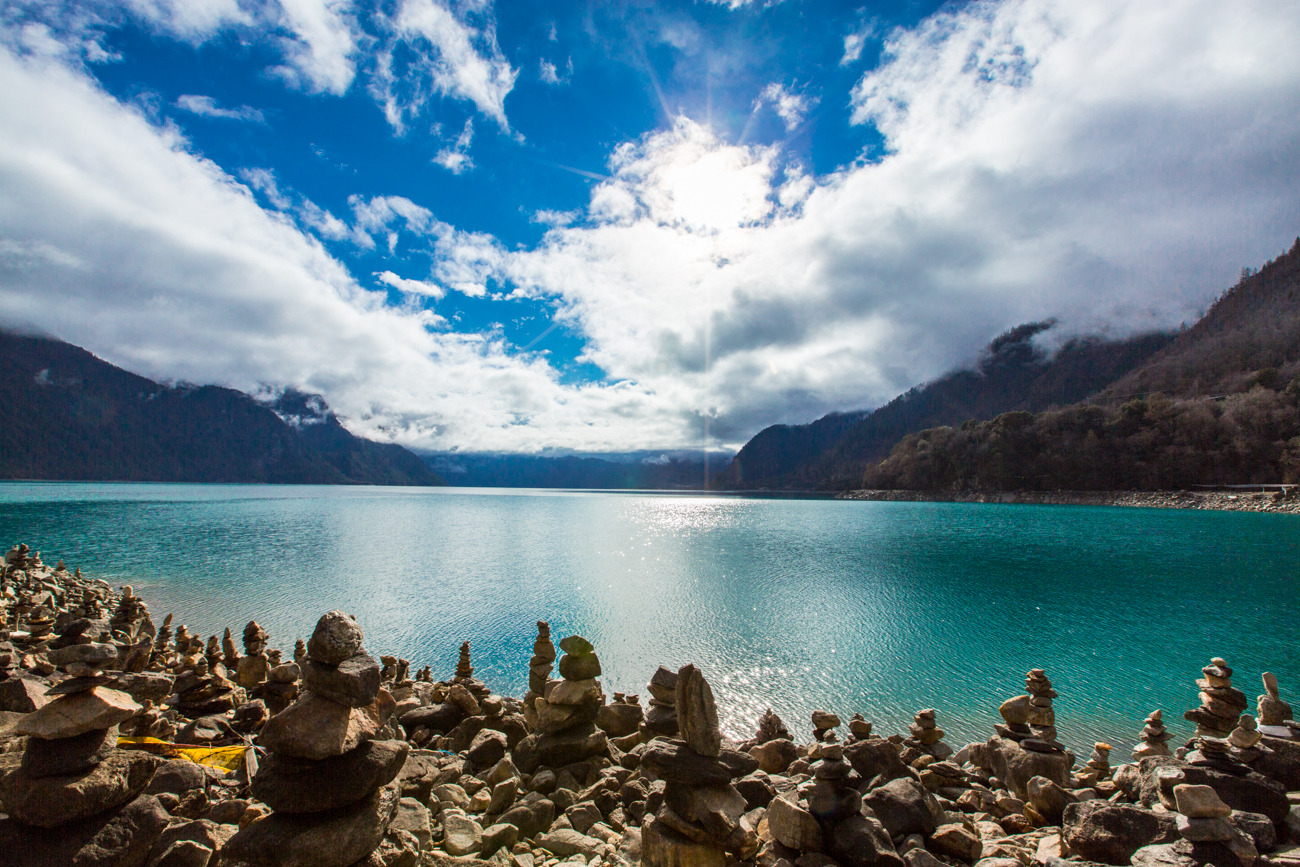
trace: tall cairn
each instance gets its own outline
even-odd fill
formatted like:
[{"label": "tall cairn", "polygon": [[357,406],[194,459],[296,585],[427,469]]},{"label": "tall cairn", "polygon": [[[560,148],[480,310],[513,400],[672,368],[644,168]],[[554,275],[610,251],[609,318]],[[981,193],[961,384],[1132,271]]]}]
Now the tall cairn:
[{"label": "tall cairn", "polygon": [[677,673],[661,665],[655,672],[647,686],[650,696],[649,707],[642,724],[647,736],[652,737],[657,735],[674,736],[679,732],[676,704],[677,694]]},{"label": "tall cairn", "polygon": [[643,755],[642,767],[665,782],[661,807],[642,829],[642,863],[648,867],[723,867],[733,861],[754,857],[758,850],[758,839],[744,818],[746,799],[733,787],[734,768],[721,760],[722,742],[714,697],[703,674],[691,664],[678,670],[675,705],[681,732],[680,739],[654,740]]},{"label": "tall cairn", "polygon": [[352,616],[334,610],[321,617],[309,642],[303,669],[303,696],[264,724],[259,740],[268,753],[251,782],[252,795],[269,806],[273,812],[242,828],[223,848],[222,867],[345,867],[361,861],[383,844],[400,844],[399,838],[385,839],[399,806],[400,786],[395,782],[410,749],[406,742],[377,740],[395,706],[391,695],[381,689],[380,666],[362,647],[363,632]]},{"label": "tall cairn", "polygon": [[909,727],[910,737],[903,742],[939,760],[948,759],[954,752],[951,746],[943,742],[945,732],[937,726],[935,709],[923,709],[916,714],[913,722]]},{"label": "tall cairn", "polygon": [[529,678],[529,688],[524,697],[524,718],[530,728],[537,729],[537,715],[535,701],[544,695],[557,655],[556,649],[551,639],[549,624],[545,621],[537,621],[538,634],[534,642],[533,655],[530,661]]},{"label": "tall cairn", "polygon": [[254,690],[264,682],[272,666],[265,649],[270,635],[255,621],[249,621],[243,632],[243,642],[246,655],[237,662],[237,680],[240,686],[248,690]]},{"label": "tall cairn", "polygon": [[1196,736],[1225,739],[1237,726],[1240,717],[1249,705],[1245,694],[1232,686],[1231,678],[1233,671],[1224,659],[1215,657],[1210,664],[1202,669],[1205,678],[1196,680],[1199,689],[1200,707],[1184,712],[1184,718],[1196,724]]},{"label": "tall cairn", "polygon": [[1143,728],[1139,736],[1139,744],[1132,749],[1132,757],[1137,760],[1151,756],[1170,756],[1171,752],[1167,744],[1171,736],[1163,724],[1162,711],[1158,708],[1146,718]]},{"label": "tall cairn", "polygon": [[71,676],[47,691],[53,700],[22,718],[14,731],[28,738],[19,764],[0,778],[0,801],[10,818],[0,823],[0,862],[21,865],[74,864],[80,850],[95,846],[106,859],[95,863],[141,863],[170,818],[156,798],[142,794],[162,760],[142,752],[117,749],[118,727],[143,709],[128,694],[101,686],[103,667],[118,658],[117,648],[111,643],[77,643],[48,652],[49,661]]},{"label": "tall cairn", "polygon": [[539,767],[556,768],[600,755],[608,755],[608,738],[595,724],[604,702],[604,695],[597,677],[601,672],[599,660],[591,643],[576,634],[562,640],[559,648],[565,652],[559,663],[560,681],[548,681],[545,686],[545,694],[534,699],[533,705],[537,720],[534,733],[517,743],[513,754],[515,763],[524,773],[532,773]]}]

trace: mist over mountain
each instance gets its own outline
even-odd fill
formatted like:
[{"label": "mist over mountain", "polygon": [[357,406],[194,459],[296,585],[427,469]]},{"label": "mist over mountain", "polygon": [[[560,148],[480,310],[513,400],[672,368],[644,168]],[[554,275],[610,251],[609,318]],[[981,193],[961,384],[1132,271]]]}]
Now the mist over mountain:
[{"label": "mist over mountain", "polygon": [[635,452],[622,454],[582,455],[540,455],[447,453],[427,455],[425,459],[429,466],[452,486],[597,489],[703,489],[713,469],[726,464],[730,454],[711,454],[706,457],[703,452]]},{"label": "mist over mountain", "polygon": [[165,385],[122,370],[73,345],[57,340],[0,331],[0,478],[16,479],[415,485],[436,485],[442,482],[418,457],[400,446],[370,442],[348,433],[320,398],[288,391],[271,407],[242,392],[218,386]]}]

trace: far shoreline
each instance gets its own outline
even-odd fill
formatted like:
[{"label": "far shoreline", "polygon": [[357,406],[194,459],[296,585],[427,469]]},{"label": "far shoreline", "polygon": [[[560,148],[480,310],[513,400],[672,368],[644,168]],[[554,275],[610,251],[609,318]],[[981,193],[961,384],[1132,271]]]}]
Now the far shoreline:
[{"label": "far shoreline", "polygon": [[859,489],[840,492],[836,499],[899,502],[936,502],[1053,505],[1109,506],[1137,508],[1179,509],[1300,514],[1300,491],[1267,491],[1254,489],[1193,491],[1051,491],[935,492],[904,490]]}]

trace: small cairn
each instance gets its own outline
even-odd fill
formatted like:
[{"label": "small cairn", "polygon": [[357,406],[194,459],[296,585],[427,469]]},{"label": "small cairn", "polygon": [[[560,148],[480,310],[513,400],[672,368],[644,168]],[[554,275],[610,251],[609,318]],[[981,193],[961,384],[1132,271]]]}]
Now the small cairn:
[{"label": "small cairn", "polygon": [[190,641],[191,652],[185,658],[186,669],[179,673],[172,688],[178,695],[177,709],[185,716],[192,719],[215,714],[223,714],[242,703],[243,696],[235,683],[223,675],[224,669],[218,657],[217,671],[210,669],[208,659],[200,651],[203,647],[202,640],[195,638]]},{"label": "small cairn", "polygon": [[531,773],[539,767],[556,768],[608,753],[608,738],[596,725],[600,709],[605,704],[600,682],[596,679],[602,672],[593,645],[581,636],[573,635],[560,641],[560,648],[564,653],[559,662],[560,681],[548,681],[544,697],[535,698],[534,705],[537,718],[536,732],[521,740],[514,750],[515,764],[526,773]]},{"label": "small cairn", "polygon": [[28,738],[18,766],[0,777],[0,802],[17,828],[9,827],[5,836],[11,863],[71,864],[78,850],[93,842],[110,858],[95,863],[114,863],[112,855],[126,860],[133,853],[145,853],[170,819],[156,799],[143,794],[161,760],[142,752],[117,749],[118,726],[131,720],[142,708],[128,694],[102,686],[102,668],[117,658],[116,646],[106,643],[72,644],[50,652],[50,661],[71,676],[47,692],[53,700],[19,720],[15,732]]},{"label": "small cairn", "polygon": [[250,785],[253,796],[271,808],[271,813],[244,826],[222,849],[222,864],[231,867],[267,867],[284,864],[342,867],[362,861],[381,845],[399,838],[385,839],[399,806],[400,786],[395,782],[410,749],[404,741],[376,741],[395,705],[390,695],[380,689],[379,664],[362,649],[363,632],[352,617],[336,610],[321,616],[309,643],[304,672],[305,695],[263,725],[259,742],[268,751]]},{"label": "small cairn", "polygon": [[953,755],[954,751],[951,746],[943,742],[945,732],[937,726],[935,709],[922,709],[915,715],[913,723],[908,727],[911,737],[905,740],[905,744],[941,761]]},{"label": "small cairn", "polygon": [[1171,846],[1175,854],[1190,856],[1192,863],[1222,867],[1234,867],[1254,864],[1260,856],[1251,837],[1231,822],[1232,810],[1210,785],[1195,785],[1183,783],[1172,787],[1177,811],[1177,830],[1182,841]]},{"label": "small cairn", "polygon": [[294,662],[301,665],[307,654],[306,644],[304,640],[300,638],[295,641],[294,651],[293,652]]},{"label": "small cairn", "polygon": [[228,673],[232,673],[237,674],[240,658],[234,642],[230,628],[226,627],[222,638],[223,664]]},{"label": "small cairn", "polygon": [[796,761],[800,755],[799,750],[793,742],[793,737],[778,715],[769,707],[759,718],[755,736],[740,745],[740,749],[758,761],[761,770],[767,773],[784,773],[792,762]]},{"label": "small cairn", "polygon": [[851,744],[855,742],[869,739],[872,735],[872,723],[866,720],[861,713],[855,713],[849,722],[849,726],[850,736],[847,742]]},{"label": "small cairn", "polygon": [[138,631],[147,618],[148,614],[145,604],[140,598],[134,595],[133,588],[129,585],[122,587],[122,596],[116,609],[110,620],[110,628],[112,632],[126,642],[132,642],[136,640]]},{"label": "small cairn", "polygon": [[1255,718],[1248,714],[1242,714],[1237,726],[1230,734],[1227,739],[1232,751],[1233,756],[1239,761],[1245,764],[1250,765],[1264,754],[1265,750],[1260,743],[1264,735],[1258,730]]},{"label": "small cairn", "polygon": [[1139,736],[1141,742],[1132,749],[1132,756],[1136,761],[1149,756],[1167,756],[1171,755],[1167,742],[1172,737],[1163,724],[1161,709],[1157,709],[1146,718],[1143,729]]},{"label": "small cairn", "polygon": [[620,692],[615,692],[611,703],[601,708],[596,721],[598,726],[612,738],[626,737],[637,733],[644,718],[644,711],[639,702],[639,695],[626,695]]},{"label": "small cairn", "polygon": [[747,801],[731,784],[735,771],[721,760],[722,742],[713,693],[701,672],[690,664],[677,671],[677,693],[674,703],[682,737],[653,741],[643,756],[642,767],[665,782],[662,803],[653,818],[642,827],[642,864],[648,867],[679,867],[686,864],[711,865],[752,858],[758,852],[758,838],[744,817]]},{"label": "small cairn", "polygon": [[1075,788],[1084,788],[1094,786],[1099,783],[1110,779],[1112,772],[1109,757],[1113,748],[1109,743],[1101,742],[1095,742],[1092,754],[1079,773],[1075,775],[1074,780]]},{"label": "small cairn", "polygon": [[237,680],[240,686],[247,690],[255,690],[265,681],[272,665],[265,649],[270,635],[255,621],[250,621],[244,628],[242,638],[245,650],[245,656],[239,660],[237,670]]},{"label": "small cairn", "polygon": [[537,715],[534,702],[545,694],[550,675],[557,657],[556,649],[551,640],[549,624],[545,621],[537,621],[538,634],[534,644],[533,655],[530,661],[529,678],[529,688],[524,698],[524,712],[525,720],[530,728],[537,729]]},{"label": "small cairn", "polygon": [[1202,669],[1205,678],[1196,680],[1199,689],[1200,707],[1184,712],[1184,718],[1196,724],[1197,737],[1225,738],[1236,728],[1240,715],[1246,710],[1248,703],[1245,694],[1232,686],[1231,678],[1233,671],[1224,659],[1215,657],[1210,664]]},{"label": "small cairn", "polygon": [[1296,731],[1286,724],[1294,717],[1291,706],[1280,698],[1277,676],[1270,672],[1264,672],[1262,676],[1265,692],[1257,698],[1258,723],[1262,733],[1273,737],[1292,738],[1296,736]]},{"label": "small cairn", "polygon": [[829,742],[833,743],[838,742],[838,736],[835,731],[841,724],[841,720],[836,714],[823,710],[814,710],[811,715],[814,739],[818,743]]},{"label": "small cairn", "polygon": [[[451,683],[463,685],[480,702],[491,694],[490,689],[480,680],[474,678],[474,669],[471,662],[470,643],[466,641],[461,644],[457,666]],[[406,679],[406,675],[409,668],[409,662],[399,659],[395,679],[399,684]]]},{"label": "small cairn", "polygon": [[676,701],[677,673],[661,665],[652,676],[647,686],[650,696],[649,707],[643,723],[648,738],[660,735],[671,737],[678,733],[679,727]]},{"label": "small cairn", "polygon": [[269,713],[273,715],[287,708],[299,695],[299,679],[301,675],[301,667],[296,661],[277,665],[269,670],[267,680],[259,689],[259,695],[265,703]]}]

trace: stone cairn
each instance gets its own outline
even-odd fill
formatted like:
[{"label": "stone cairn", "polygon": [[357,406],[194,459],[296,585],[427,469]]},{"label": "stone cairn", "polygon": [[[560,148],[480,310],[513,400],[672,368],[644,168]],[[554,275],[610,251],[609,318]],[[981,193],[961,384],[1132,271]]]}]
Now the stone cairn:
[{"label": "stone cairn", "polygon": [[1171,752],[1167,744],[1171,736],[1163,724],[1162,711],[1157,709],[1146,718],[1143,728],[1139,736],[1141,742],[1132,749],[1132,756],[1136,761],[1149,756],[1170,756]]},{"label": "stone cairn", "polygon": [[258,692],[271,714],[276,714],[288,707],[299,695],[299,679],[301,675],[301,665],[297,662],[289,662],[274,666],[268,672],[266,682],[259,687]]},{"label": "stone cairn", "polygon": [[759,718],[755,736],[739,745],[740,750],[753,756],[759,763],[760,769],[767,773],[784,773],[789,766],[800,757],[799,751],[793,741],[793,737],[781,719],[772,709],[768,708]]},{"label": "stone cairn", "polygon": [[838,735],[835,730],[841,725],[841,720],[836,714],[822,710],[814,710],[811,715],[814,740],[818,743],[838,743]]},{"label": "stone cairn", "polygon": [[953,755],[954,750],[942,740],[946,733],[937,726],[935,709],[923,709],[917,713],[909,727],[910,736],[904,743],[941,761]]},{"label": "stone cairn", "polygon": [[103,686],[102,668],[117,658],[117,647],[108,643],[77,643],[48,652],[50,661],[69,675],[46,693],[54,699],[20,720],[15,732],[28,737],[19,765],[0,779],[0,802],[18,828],[5,829],[6,850],[0,856],[18,859],[4,863],[71,864],[77,851],[90,842],[119,857],[143,859],[154,839],[167,823],[169,816],[152,796],[142,796],[161,760],[142,752],[117,749],[118,725],[128,721],[142,709],[128,694]]},{"label": "stone cairn", "polygon": [[677,691],[677,673],[660,665],[652,676],[647,686],[650,695],[649,708],[645,716],[643,726],[648,737],[659,735],[671,737],[678,734],[679,728],[676,701]]},{"label": "stone cairn", "polygon": [[533,705],[537,721],[534,732],[516,745],[513,758],[520,770],[530,773],[540,767],[555,768],[608,753],[607,735],[595,725],[605,696],[597,679],[601,672],[599,660],[591,643],[576,634],[562,640],[559,648],[565,652],[559,663],[560,681],[548,681],[545,685],[545,694],[535,699]]},{"label": "stone cairn", "polygon": [[1258,852],[1251,837],[1235,826],[1231,820],[1232,810],[1210,785],[1195,785],[1183,783],[1173,786],[1173,794],[1177,810],[1176,829],[1183,842],[1171,846],[1175,854],[1189,856],[1192,863],[1225,867],[1253,864],[1258,858]]},{"label": "stone cairn", "polygon": [[747,802],[731,783],[736,774],[732,766],[721,760],[722,742],[714,696],[702,673],[691,664],[678,670],[675,704],[681,738],[653,740],[642,757],[642,767],[665,782],[662,802],[652,819],[644,824],[642,834],[642,864],[648,867],[681,867],[688,864],[703,867],[724,867],[729,862],[753,857],[758,851],[757,835],[743,818]]},{"label": "stone cairn", "polygon": [[360,862],[383,844],[400,846],[400,841],[385,839],[399,806],[400,787],[395,781],[410,750],[405,742],[376,740],[392,711],[395,702],[380,686],[380,666],[362,647],[363,632],[352,616],[333,610],[321,617],[309,642],[303,675],[304,696],[265,723],[259,738],[267,753],[251,783],[252,794],[273,812],[245,826],[224,846],[222,864],[231,867],[269,867],[275,865],[342,867]]},{"label": "stone cairn", "polygon": [[1258,730],[1255,718],[1248,714],[1243,714],[1240,718],[1237,726],[1229,735],[1227,739],[1232,751],[1233,756],[1239,761],[1247,765],[1251,764],[1262,756],[1265,750],[1260,743],[1264,735]]},{"label": "stone cairn", "polygon": [[1226,738],[1236,727],[1240,716],[1249,705],[1245,694],[1232,686],[1231,677],[1233,672],[1224,659],[1215,657],[1202,671],[1205,677],[1196,681],[1199,688],[1200,707],[1184,712],[1184,718],[1196,724],[1197,737]]},{"label": "stone cairn", "polygon": [[1293,719],[1292,707],[1280,698],[1278,683],[1276,676],[1270,672],[1264,672],[1262,676],[1265,692],[1257,698],[1258,722],[1262,733],[1273,737],[1290,738],[1296,737],[1299,726],[1289,726],[1287,722]]},{"label": "stone cairn", "polygon": [[855,713],[849,722],[850,737],[848,742],[851,744],[857,741],[866,740],[872,737],[872,723],[866,720],[861,713]]},{"label": "stone cairn", "polygon": [[256,690],[265,680],[272,666],[266,648],[270,635],[255,621],[250,621],[244,628],[242,638],[246,655],[238,661],[237,680],[240,686],[247,690]]},{"label": "stone cairn", "polygon": [[1113,747],[1109,743],[1101,742],[1095,742],[1093,752],[1074,780],[1076,788],[1085,788],[1109,780],[1112,774],[1112,770],[1109,759]]},{"label": "stone cairn", "polygon": [[[461,644],[457,666],[451,683],[463,685],[476,699],[480,701],[488,697],[491,693],[490,689],[480,680],[474,678],[474,669],[471,662],[470,643],[466,641]],[[409,662],[403,659],[399,659],[396,681],[400,683],[406,680],[406,676],[409,669]]]},{"label": "stone cairn", "polygon": [[544,695],[557,655],[556,649],[551,639],[549,624],[545,621],[537,621],[538,634],[535,640],[529,671],[529,688],[524,698],[524,714],[526,722],[533,729],[537,728],[536,700]]},{"label": "stone cairn", "polygon": [[639,695],[626,695],[620,692],[615,692],[611,703],[602,707],[598,713],[597,725],[612,738],[624,738],[638,733],[644,717],[644,711],[639,702]]},{"label": "stone cairn", "polygon": [[1026,691],[1029,696],[1030,713],[1027,721],[1033,734],[1021,741],[1021,746],[1027,750],[1043,753],[1064,753],[1064,747],[1057,739],[1057,732],[1052,701],[1058,694],[1043,669],[1033,669],[1026,675]]},{"label": "stone cairn", "polygon": [[243,698],[235,683],[224,676],[224,669],[218,656],[216,669],[209,668],[209,659],[201,651],[203,644],[200,639],[194,638],[190,640],[191,652],[186,655],[184,661],[185,668],[177,675],[173,688],[178,695],[177,708],[181,714],[191,719],[216,714],[223,714],[240,704]]}]

